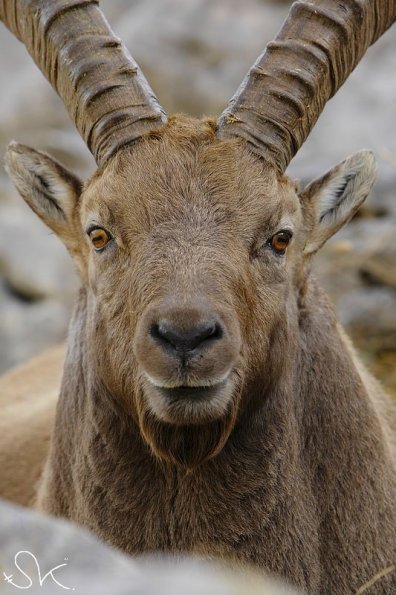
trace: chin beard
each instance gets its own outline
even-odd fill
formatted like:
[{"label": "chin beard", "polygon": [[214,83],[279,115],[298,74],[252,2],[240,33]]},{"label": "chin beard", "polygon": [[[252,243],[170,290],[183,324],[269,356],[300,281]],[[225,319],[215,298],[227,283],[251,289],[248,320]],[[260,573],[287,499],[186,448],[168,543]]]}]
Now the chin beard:
[{"label": "chin beard", "polygon": [[146,403],[142,393],[137,401],[139,427],[143,437],[156,457],[163,461],[174,464],[188,470],[192,470],[204,462],[218,455],[226,443],[235,425],[238,411],[238,398],[234,395],[225,414],[219,419],[200,425],[177,425],[162,421],[155,416]]}]

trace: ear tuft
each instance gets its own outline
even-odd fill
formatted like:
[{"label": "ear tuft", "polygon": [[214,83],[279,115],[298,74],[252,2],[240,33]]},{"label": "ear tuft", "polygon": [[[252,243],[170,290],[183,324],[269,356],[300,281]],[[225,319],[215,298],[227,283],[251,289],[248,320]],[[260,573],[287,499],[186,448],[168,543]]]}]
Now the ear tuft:
[{"label": "ear tuft", "polygon": [[319,221],[322,224],[333,224],[338,217],[344,220],[344,213],[348,217],[354,213],[361,205],[367,197],[370,192],[375,180],[376,168],[376,162],[373,153],[369,151],[361,151],[346,159],[338,167],[337,175],[334,176],[320,194],[318,207]]},{"label": "ear tuft", "polygon": [[369,194],[375,181],[376,163],[373,153],[369,151],[361,151],[348,158],[321,177],[315,180],[305,188],[300,197],[303,209],[311,231],[304,252],[308,255],[315,252],[335,233],[352,218]]},{"label": "ear tuft", "polygon": [[26,202],[47,225],[61,236],[66,233],[73,216],[73,212],[81,192],[82,186],[81,182],[63,166],[46,154],[13,141],[8,146],[5,156],[5,167],[19,192]]}]

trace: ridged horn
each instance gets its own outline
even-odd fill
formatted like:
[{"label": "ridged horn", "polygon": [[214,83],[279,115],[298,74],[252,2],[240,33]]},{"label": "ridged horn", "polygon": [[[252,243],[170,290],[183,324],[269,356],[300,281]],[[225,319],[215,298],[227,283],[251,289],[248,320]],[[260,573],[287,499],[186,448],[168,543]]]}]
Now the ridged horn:
[{"label": "ridged horn", "polygon": [[218,121],[218,136],[222,138],[239,137],[246,140],[251,150],[272,163],[280,172],[284,172],[289,163],[309,134],[327,102],[336,92],[359,62],[369,46],[380,37],[396,18],[396,0],[299,0],[293,4],[281,30],[273,42],[269,43],[266,49],[253,66]]},{"label": "ridged horn", "polygon": [[103,165],[109,157],[121,147],[131,143],[149,131],[166,123],[166,116],[138,66],[119,39],[115,37],[98,6],[98,0],[0,0],[0,18],[12,33],[23,43],[34,60],[61,98],[77,128],[99,165]]}]

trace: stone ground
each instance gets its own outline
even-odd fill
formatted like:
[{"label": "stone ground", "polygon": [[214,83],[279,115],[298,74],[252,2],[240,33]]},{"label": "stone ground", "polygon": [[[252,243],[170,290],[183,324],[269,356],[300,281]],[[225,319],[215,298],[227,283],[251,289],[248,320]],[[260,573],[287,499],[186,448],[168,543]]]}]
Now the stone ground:
[{"label": "stone ground", "polygon": [[[369,52],[345,85],[329,104],[314,131],[289,168],[290,174],[304,181],[321,174],[353,151],[368,147],[375,151],[379,163],[378,180],[372,196],[357,218],[327,245],[316,261],[315,271],[335,301],[340,317],[370,366],[396,395],[396,118],[396,27],[386,34]],[[101,4],[115,31],[124,41],[141,66],[167,112],[184,111],[197,115],[216,115],[220,113],[246,72],[266,43],[277,31],[287,11],[288,2],[256,0],[188,0],[102,0]],[[25,206],[1,169],[0,174],[0,372],[65,337],[73,297],[78,283],[64,248]],[[60,102],[24,50],[5,29],[0,28],[0,153],[4,154],[8,140],[15,139],[49,152],[75,171],[86,177],[94,168],[93,161],[68,119]]]},{"label": "stone ground", "polygon": [[[67,521],[50,517],[0,501],[0,523],[1,529],[0,552],[0,595],[11,595],[26,589],[30,595],[52,595],[63,591],[89,595],[203,595],[298,595],[297,590],[288,586],[282,581],[273,579],[254,573],[249,574],[228,568],[221,568],[212,563],[195,558],[185,559],[150,557],[130,558],[107,545],[85,530]],[[55,570],[44,579],[45,575],[59,565],[65,565]],[[16,561],[24,576],[15,565],[15,555]],[[38,571],[43,580],[41,586]]]}]

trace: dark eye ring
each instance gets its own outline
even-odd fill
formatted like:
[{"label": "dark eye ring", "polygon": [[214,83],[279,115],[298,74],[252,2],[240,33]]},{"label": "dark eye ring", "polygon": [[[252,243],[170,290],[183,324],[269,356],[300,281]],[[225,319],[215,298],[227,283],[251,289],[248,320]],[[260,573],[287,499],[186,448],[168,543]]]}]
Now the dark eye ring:
[{"label": "dark eye ring", "polygon": [[103,228],[98,227],[94,227],[90,229],[89,228],[88,233],[89,237],[94,248],[98,252],[104,249],[109,242],[111,241],[112,237],[108,231]]},{"label": "dark eye ring", "polygon": [[269,239],[268,243],[275,253],[281,255],[285,254],[287,248],[291,240],[292,236],[292,232],[288,230],[281,230],[275,234]]}]

